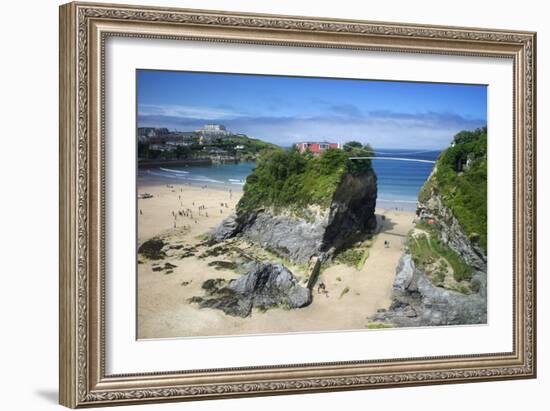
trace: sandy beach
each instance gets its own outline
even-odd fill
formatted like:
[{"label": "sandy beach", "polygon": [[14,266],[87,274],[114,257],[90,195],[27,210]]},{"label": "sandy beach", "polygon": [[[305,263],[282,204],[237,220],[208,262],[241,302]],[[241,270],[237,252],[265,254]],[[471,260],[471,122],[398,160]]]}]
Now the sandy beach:
[{"label": "sandy beach", "polygon": [[[326,286],[327,293],[318,294],[315,288],[313,292],[313,302],[307,307],[293,310],[275,308],[264,311],[254,310],[249,317],[243,318],[226,315],[222,311],[213,309],[199,309],[197,305],[187,302],[189,298],[202,294],[201,286],[204,281],[213,278],[235,278],[240,275],[230,270],[218,270],[207,264],[221,257],[199,258],[195,256],[182,259],[169,252],[161,264],[168,262],[174,266],[169,272],[152,271],[157,262],[145,260],[138,264],[138,338],[160,338],[295,332],[364,329],[368,327],[368,318],[380,309],[389,307],[396,266],[401,255],[404,238],[413,225],[414,212],[386,209],[377,209],[377,215],[384,216],[382,229],[373,239],[368,258],[360,270],[340,263],[333,264],[321,272],[318,282],[322,281]],[[240,188],[220,187],[180,184],[167,185],[138,182],[138,194],[149,193],[154,197],[138,200],[138,245],[157,235],[166,235],[176,239],[179,246],[196,247],[200,245],[203,236],[233,212],[235,206],[242,194]],[[297,279],[304,280],[297,273]],[[186,212],[182,215],[178,214],[182,210]]]},{"label": "sandy beach", "polygon": [[[207,232],[232,212],[242,194],[241,188],[214,188],[207,185],[171,184],[138,184],[138,195],[146,193],[153,195],[153,198],[138,198],[138,244],[152,237],[177,228],[188,227],[189,231],[187,236],[191,238]],[[178,215],[178,210],[192,210],[189,216]],[[201,205],[205,209],[198,209]]]}]

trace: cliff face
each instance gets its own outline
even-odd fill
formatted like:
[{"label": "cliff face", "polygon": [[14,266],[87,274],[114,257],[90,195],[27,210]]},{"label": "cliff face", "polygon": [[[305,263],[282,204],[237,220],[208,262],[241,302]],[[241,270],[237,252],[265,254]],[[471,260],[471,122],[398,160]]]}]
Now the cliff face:
[{"label": "cliff face", "polygon": [[213,237],[217,242],[239,235],[295,263],[307,263],[313,255],[325,259],[330,258],[332,254],[356,236],[375,229],[376,219],[374,214],[377,194],[377,178],[368,160],[361,164],[350,163],[349,154],[342,150],[329,150],[318,157],[293,151],[286,153],[276,153],[266,160],[249,176],[236,215],[225,220],[213,233]]},{"label": "cliff face", "polygon": [[486,198],[486,128],[471,132],[463,132],[458,134],[450,148],[442,153],[431,175],[419,194],[416,225],[407,238],[404,254],[396,270],[391,307],[387,310],[382,310],[372,319],[400,326],[451,325],[486,323],[487,311]]},{"label": "cliff face", "polygon": [[427,199],[418,203],[416,213],[420,220],[425,221],[434,221],[437,227],[442,242],[460,255],[461,258],[476,271],[482,272],[486,272],[487,266],[487,257],[485,252],[477,242],[476,237],[468,236],[459,222],[450,209],[444,205],[443,200],[434,188],[432,188]]},{"label": "cliff face", "polygon": [[332,248],[339,249],[348,241],[365,232],[373,231],[376,227],[376,221],[375,212],[377,193],[377,177],[372,169],[356,177],[350,174],[345,174],[342,179],[334,194],[323,239],[323,244],[322,251],[328,251]]}]

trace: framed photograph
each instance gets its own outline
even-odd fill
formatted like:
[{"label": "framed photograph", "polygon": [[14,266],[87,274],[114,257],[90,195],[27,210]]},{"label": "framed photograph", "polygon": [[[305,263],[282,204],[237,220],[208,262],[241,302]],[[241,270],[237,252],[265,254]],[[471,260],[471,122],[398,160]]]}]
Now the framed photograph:
[{"label": "framed photograph", "polygon": [[536,166],[536,35],[526,32],[84,3],[70,3],[60,7],[60,403],[71,408],[137,403],[532,378],[536,377]]}]

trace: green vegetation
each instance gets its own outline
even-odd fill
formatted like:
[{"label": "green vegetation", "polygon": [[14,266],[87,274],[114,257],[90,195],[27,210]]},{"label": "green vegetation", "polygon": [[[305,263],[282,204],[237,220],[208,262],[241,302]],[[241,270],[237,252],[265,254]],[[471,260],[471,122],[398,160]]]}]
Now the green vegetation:
[{"label": "green vegetation", "polygon": [[363,252],[363,254],[359,263],[357,267],[358,270],[362,269],[364,265],[370,254],[368,248],[365,248]]},{"label": "green vegetation", "polygon": [[333,195],[342,177],[346,173],[358,175],[372,171],[370,160],[349,160],[349,157],[360,156],[372,156],[372,150],[369,145],[359,147],[346,145],[343,150],[337,149],[329,149],[317,156],[308,151],[301,153],[296,147],[289,150],[277,149],[263,150],[257,158],[257,166],[247,178],[243,195],[237,206],[238,212],[251,210],[266,206],[277,208],[288,207],[294,211],[298,211],[309,205],[318,205],[323,208],[327,208],[331,204]]},{"label": "green vegetation", "polygon": [[[255,160],[258,155],[263,151],[277,149],[278,146],[264,141],[239,134],[223,140],[223,144],[216,143],[217,147],[224,149],[233,154],[237,154],[245,160]],[[235,146],[243,146],[244,148],[236,150]]]},{"label": "green vegetation", "polygon": [[389,324],[378,322],[369,322],[367,325],[367,329],[378,329],[393,328],[393,326]]},{"label": "green vegetation", "polygon": [[[464,281],[470,281],[473,273],[471,267],[464,262],[460,255],[441,242],[439,235],[435,227],[424,223],[418,223],[417,228],[425,231],[428,234],[423,234],[409,235],[406,244],[416,266],[425,269],[430,267],[430,270],[437,270],[436,279],[439,283],[444,281],[444,273],[446,273],[448,268],[447,264],[449,264],[453,271],[453,277],[457,282]],[[441,258],[445,259],[442,262]]]},{"label": "green vegetation", "polygon": [[198,135],[192,138],[188,145],[178,145],[169,150],[152,149],[150,143],[138,142],[138,158],[145,160],[182,160],[204,158],[209,156],[209,151],[213,149],[220,149],[224,151],[226,155],[236,157],[243,161],[254,161],[260,152],[277,148],[279,146],[257,139],[251,138],[245,135],[239,134],[222,138],[214,139],[206,143],[202,144]]},{"label": "green vegetation", "polygon": [[451,210],[471,240],[477,242],[486,252],[487,246],[487,127],[471,131],[462,131],[455,136],[453,145],[444,151],[438,160],[435,173],[425,185],[419,195],[419,201],[426,201],[433,192],[440,195],[444,204]]},{"label": "green vegetation", "polygon": [[361,270],[363,267],[370,254],[369,248],[371,247],[373,243],[372,236],[369,235],[367,239],[355,243],[351,245],[344,249],[338,251],[338,253],[335,258],[335,262],[344,264],[357,269],[357,270]]},{"label": "green vegetation", "polygon": [[344,264],[357,269],[357,270],[361,270],[369,256],[369,248],[362,243],[358,245],[344,250],[340,252],[336,257],[336,262]]},{"label": "green vegetation", "polygon": [[336,258],[336,261],[344,264],[349,266],[357,268],[362,260],[363,254],[363,250],[355,248],[349,248],[339,253]]},{"label": "green vegetation", "polygon": [[339,300],[340,299],[351,290],[350,289],[347,285],[341,292],[339,296]]}]

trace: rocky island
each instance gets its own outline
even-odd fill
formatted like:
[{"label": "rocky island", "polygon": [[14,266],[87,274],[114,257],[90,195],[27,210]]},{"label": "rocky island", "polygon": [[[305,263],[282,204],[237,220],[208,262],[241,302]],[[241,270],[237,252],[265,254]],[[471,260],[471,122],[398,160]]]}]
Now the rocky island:
[{"label": "rocky island", "polygon": [[[212,287],[207,287],[207,297],[196,297],[192,300],[204,308],[219,308],[231,315],[247,316],[252,306],[267,308],[275,306],[298,308],[308,305],[312,298],[311,291],[315,285],[320,268],[323,263],[331,260],[336,254],[357,241],[374,232],[376,225],[375,211],[377,191],[376,177],[369,159],[350,161],[349,157],[372,156],[371,148],[353,144],[345,146],[344,150],[330,149],[317,156],[309,152],[301,153],[296,149],[288,150],[274,150],[264,153],[253,172],[247,178],[243,194],[236,208],[236,214],[227,218],[212,232],[211,243],[219,244],[234,239],[233,244],[253,244],[257,254],[259,250],[273,255],[274,261],[264,260],[249,253],[246,259],[241,256],[232,262],[239,267],[245,267],[246,275],[212,291]],[[292,272],[279,261],[289,264],[305,266],[305,287],[298,285]]]},{"label": "rocky island", "polygon": [[318,257],[323,261],[332,257],[336,252],[359,236],[374,230],[376,226],[375,209],[377,192],[376,177],[369,160],[349,160],[350,155],[358,155],[358,150],[352,147],[348,150],[328,150],[318,157],[308,154],[300,154],[297,150],[273,152],[259,162],[257,167],[247,179],[243,195],[237,206],[237,213],[222,222],[212,235],[218,241],[240,235],[295,263],[308,263],[312,257]]}]

